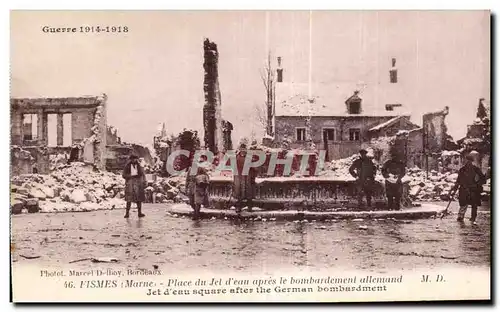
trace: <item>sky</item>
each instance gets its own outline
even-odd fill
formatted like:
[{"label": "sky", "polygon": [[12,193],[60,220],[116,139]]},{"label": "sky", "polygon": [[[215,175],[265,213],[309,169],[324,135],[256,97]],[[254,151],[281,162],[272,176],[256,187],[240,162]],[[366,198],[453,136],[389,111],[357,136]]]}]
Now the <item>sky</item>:
[{"label": "sky", "polygon": [[[421,125],[421,114],[450,106],[447,122],[450,134],[457,140],[466,134],[466,125],[474,120],[479,97],[490,100],[490,14],[485,11],[312,11],[210,11],[13,11],[11,15],[11,97],[48,97],[98,95],[105,92],[108,97],[107,122],[117,128],[123,141],[151,146],[159,126],[164,122],[168,132],[177,134],[184,128],[202,130],[203,86],[203,41],[206,37],[218,44],[219,55],[219,79],[222,101],[222,116],[234,124],[233,142],[260,128],[255,107],[264,105],[266,93],[260,76],[268,54],[282,57],[286,81],[308,83],[310,74],[312,83],[362,82],[369,84],[382,84],[388,80],[391,58],[397,58],[398,80],[405,97],[402,104],[411,112],[413,121]],[[78,27],[87,25],[128,27],[127,33],[43,33],[42,27]]]}]

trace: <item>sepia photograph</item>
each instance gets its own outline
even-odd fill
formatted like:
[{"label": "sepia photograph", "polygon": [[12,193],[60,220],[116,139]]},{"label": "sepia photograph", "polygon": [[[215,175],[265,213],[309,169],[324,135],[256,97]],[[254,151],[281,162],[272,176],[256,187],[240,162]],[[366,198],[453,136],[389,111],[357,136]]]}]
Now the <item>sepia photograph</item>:
[{"label": "sepia photograph", "polygon": [[11,10],[10,15],[10,253],[12,302],[375,302],[453,300],[490,300],[492,147],[491,142],[491,12],[486,10],[275,10],[177,11],[171,10],[89,11]]}]

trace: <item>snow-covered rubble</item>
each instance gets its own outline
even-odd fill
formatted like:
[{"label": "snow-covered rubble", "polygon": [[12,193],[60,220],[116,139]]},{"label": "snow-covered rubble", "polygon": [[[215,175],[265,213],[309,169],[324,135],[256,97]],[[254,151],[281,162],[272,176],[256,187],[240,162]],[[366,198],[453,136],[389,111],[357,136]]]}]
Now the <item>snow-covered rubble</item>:
[{"label": "snow-covered rubble", "polygon": [[[425,171],[417,167],[407,169],[403,182],[408,182],[409,188],[409,196],[411,200],[420,201],[445,201],[449,200],[450,191],[453,187],[459,174],[450,171],[444,172],[438,172],[434,170],[430,171],[428,177]],[[320,176],[341,178],[347,180],[355,180],[349,173],[349,167],[359,155],[354,155],[344,159],[331,161],[325,165],[325,170],[320,173]],[[482,196],[489,196],[491,191],[491,182],[489,178],[483,188]],[[375,163],[378,167],[376,179],[379,182],[384,182],[384,179],[380,171],[382,164]],[[449,155],[455,155],[451,153]]]},{"label": "snow-covered rubble", "polygon": [[181,193],[185,193],[185,182],[186,178],[184,174],[183,176],[179,176],[171,177],[167,178],[157,177],[156,181],[150,181],[148,185],[145,190],[146,194],[146,202],[155,203],[159,203],[178,202],[182,201],[182,197]]},{"label": "snow-covered rubble", "polygon": [[[337,178],[342,179],[348,181],[353,181],[356,179],[349,174],[349,169],[352,164],[359,156],[357,153],[347,158],[332,161],[326,164],[324,170],[320,171],[319,176],[326,177]],[[375,165],[378,167],[377,174],[375,178],[376,182],[384,182],[384,179],[380,171],[381,165],[374,161]],[[368,156],[371,157],[373,156],[373,150],[367,147]]]},{"label": "snow-covered rubble", "polygon": [[124,207],[125,203],[123,199],[124,195],[124,181],[121,176],[105,171],[96,171],[93,166],[86,165],[82,163],[75,162],[68,165],[59,165],[58,169],[47,175],[35,174],[28,174],[12,177],[11,184],[11,196],[12,200],[11,205],[14,213],[18,213],[23,209],[30,210],[27,204],[31,200],[31,212],[38,210],[42,212],[85,211],[101,209],[110,209]]},{"label": "snow-covered rubble", "polygon": [[[93,166],[74,162],[68,165],[60,166],[54,171],[47,175],[35,174],[28,174],[11,177],[11,207],[12,213],[20,213],[24,210],[31,212],[39,212],[85,211],[120,208],[125,208],[124,193],[125,181],[120,175],[105,171],[95,170]],[[182,185],[182,177],[168,179],[161,178],[149,182],[146,192],[151,202],[154,196],[156,202],[165,202],[178,199],[179,195],[179,189]]]},{"label": "snow-covered rubble", "polygon": [[430,171],[428,177],[426,172],[417,167],[407,169],[407,175],[410,179],[409,185],[410,187],[409,195],[413,200],[422,201],[434,201],[449,200],[450,192],[454,185],[459,174],[447,172],[445,173],[440,173],[434,170]]},{"label": "snow-covered rubble", "polygon": [[[428,178],[426,172],[417,167],[407,169],[407,176],[411,179],[409,183],[410,189],[410,195],[412,199],[419,201],[436,201],[443,200],[445,201],[450,200],[449,194],[455,183],[458,177],[458,173],[454,173],[449,171],[441,173],[434,170],[430,170]],[[484,186],[483,184],[483,191],[481,195],[484,197],[490,196],[490,180],[489,178]],[[457,199],[458,194],[455,194],[454,199]]]}]

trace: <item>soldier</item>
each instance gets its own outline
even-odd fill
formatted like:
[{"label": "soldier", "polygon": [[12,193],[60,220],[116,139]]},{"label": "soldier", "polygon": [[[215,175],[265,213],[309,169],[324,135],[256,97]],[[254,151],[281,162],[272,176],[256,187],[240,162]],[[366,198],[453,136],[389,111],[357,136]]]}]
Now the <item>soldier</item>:
[{"label": "soldier", "polygon": [[193,219],[198,219],[200,210],[202,204],[206,209],[209,205],[208,191],[210,178],[205,168],[201,167],[198,167],[196,175],[191,173],[191,167],[187,169],[186,187],[187,193],[189,200],[189,205],[194,209]]},{"label": "soldier", "polygon": [[388,203],[388,210],[400,210],[401,199],[403,190],[402,179],[405,174],[405,165],[398,156],[393,156],[385,162],[382,168],[382,174],[386,180],[385,183],[386,195]]},{"label": "soldier", "polygon": [[125,189],[126,213],[124,217],[129,219],[129,211],[130,211],[132,202],[136,203],[138,210],[138,217],[141,218],[145,216],[142,212],[142,204],[145,200],[145,194],[146,180],[144,171],[143,167],[139,163],[137,154],[132,154],[129,158],[129,160],[124,169],[122,175],[125,180],[126,180]]},{"label": "soldier", "polygon": [[209,205],[208,191],[210,180],[209,176],[207,172],[204,168],[200,167],[195,177],[194,196],[194,204],[193,208],[194,210],[194,214],[193,218],[198,220],[200,211],[202,204],[206,209]]},{"label": "soldier", "polygon": [[476,224],[477,210],[478,206],[481,205],[481,198],[482,186],[486,181],[485,177],[479,168],[474,163],[474,156],[472,153],[466,156],[466,162],[463,167],[459,169],[458,177],[454,186],[450,192],[453,193],[459,190],[459,205],[460,207],[457,220],[462,223],[469,204],[472,208],[470,221],[474,224]]},{"label": "soldier", "polygon": [[252,209],[255,187],[255,183],[256,175],[255,168],[249,168],[249,172],[243,172],[246,156],[247,158],[247,147],[245,143],[241,143],[238,152],[236,156],[236,166],[237,172],[233,172],[233,195],[237,202],[236,207],[236,212],[240,213],[245,200],[249,211],[253,210]]},{"label": "soldier", "polygon": [[371,198],[373,186],[375,179],[376,172],[376,168],[371,158],[367,156],[368,152],[364,149],[359,151],[360,157],[354,161],[350,168],[349,167],[349,172],[353,177],[357,179],[358,201],[360,208],[363,204],[363,193],[366,197],[367,206],[371,208]]}]

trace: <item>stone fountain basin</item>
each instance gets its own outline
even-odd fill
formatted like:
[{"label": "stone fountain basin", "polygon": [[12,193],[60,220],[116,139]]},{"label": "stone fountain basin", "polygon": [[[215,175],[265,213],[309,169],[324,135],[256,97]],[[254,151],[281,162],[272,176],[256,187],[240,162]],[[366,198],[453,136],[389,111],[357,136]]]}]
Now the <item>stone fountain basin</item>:
[{"label": "stone fountain basin", "polygon": [[[269,221],[285,220],[289,221],[302,220],[310,220],[323,221],[335,219],[393,219],[406,220],[430,218],[435,217],[444,211],[446,207],[433,204],[424,203],[418,207],[407,208],[399,211],[380,210],[376,211],[310,211],[290,210],[276,211],[262,210],[258,208],[252,212],[242,211],[239,215],[233,209],[208,209],[202,208],[200,212],[200,218],[205,219],[214,218],[221,219],[247,219]],[[185,216],[192,216],[193,209],[188,205],[183,203],[170,206],[165,210],[171,214]]]},{"label": "stone fountain basin", "polygon": [[[353,179],[322,177],[271,177],[267,178],[257,178],[256,181],[254,204],[259,207],[265,210],[317,210],[321,211],[335,208],[338,210],[361,210],[358,201],[358,189],[357,182]],[[209,194],[213,207],[223,210],[231,207],[236,201],[232,194],[232,177],[212,177],[210,181],[210,187]],[[387,200],[385,196],[385,187],[383,183],[375,181],[372,196],[373,210],[387,210]],[[412,204],[408,196],[409,185],[407,181],[403,185],[403,197],[402,206],[406,208],[412,208]]]}]

